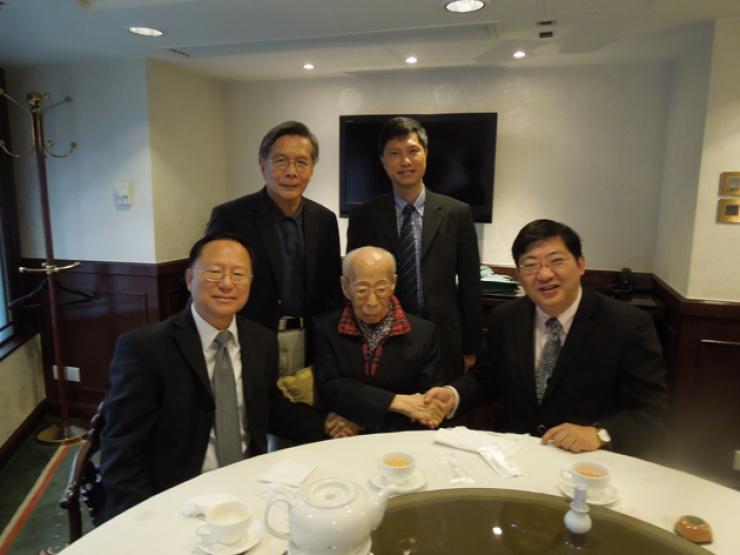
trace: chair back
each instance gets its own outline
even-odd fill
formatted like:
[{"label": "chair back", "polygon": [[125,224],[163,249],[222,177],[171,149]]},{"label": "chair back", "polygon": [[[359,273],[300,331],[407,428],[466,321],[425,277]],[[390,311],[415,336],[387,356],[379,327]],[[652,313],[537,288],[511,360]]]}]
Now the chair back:
[{"label": "chair back", "polygon": [[89,430],[76,453],[72,463],[69,477],[66,488],[59,502],[59,506],[68,513],[69,529],[69,544],[82,537],[82,524],[80,498],[84,501],[93,520],[102,507],[104,496],[102,484],[97,466],[92,460],[93,455],[100,449],[100,434],[104,424],[103,409],[102,401],[91,421]]}]

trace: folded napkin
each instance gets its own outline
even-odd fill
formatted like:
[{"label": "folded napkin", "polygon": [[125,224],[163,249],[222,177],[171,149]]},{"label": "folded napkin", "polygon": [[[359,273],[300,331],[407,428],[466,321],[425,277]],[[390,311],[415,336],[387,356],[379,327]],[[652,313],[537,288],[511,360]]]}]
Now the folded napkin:
[{"label": "folded napkin", "polygon": [[272,466],[258,478],[258,481],[297,487],[314,471],[315,467],[291,461],[280,461]]},{"label": "folded napkin", "polygon": [[480,448],[492,444],[496,444],[503,450],[506,455],[512,455],[518,448],[519,435],[513,434],[505,434],[490,432],[471,430],[464,426],[459,426],[452,428],[439,428],[435,434],[434,442],[460,449],[478,453]]},{"label": "folded napkin", "polygon": [[190,517],[195,516],[204,515],[214,506],[219,503],[237,500],[236,496],[229,494],[207,494],[194,497],[188,500],[181,509],[182,515]]}]

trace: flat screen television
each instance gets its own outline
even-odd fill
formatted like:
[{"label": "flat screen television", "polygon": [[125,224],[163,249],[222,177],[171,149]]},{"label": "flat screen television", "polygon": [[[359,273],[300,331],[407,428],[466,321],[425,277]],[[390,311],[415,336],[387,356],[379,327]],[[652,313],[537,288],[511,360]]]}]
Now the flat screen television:
[{"label": "flat screen television", "polygon": [[[475,221],[490,223],[492,219],[497,121],[497,113],[451,113],[447,114],[404,114],[419,121],[427,131],[429,142],[429,150],[424,184],[429,190],[453,197],[469,204]],[[397,114],[365,115],[340,116],[340,216],[348,217],[353,207],[391,190],[390,181],[381,164],[377,149],[377,136],[384,123]]]}]

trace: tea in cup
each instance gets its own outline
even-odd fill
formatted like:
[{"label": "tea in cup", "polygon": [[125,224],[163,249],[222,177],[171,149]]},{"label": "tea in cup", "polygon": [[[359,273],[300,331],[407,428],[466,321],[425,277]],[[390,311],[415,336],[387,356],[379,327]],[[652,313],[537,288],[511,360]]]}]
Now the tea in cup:
[{"label": "tea in cup", "polygon": [[569,469],[562,469],[560,472],[561,478],[574,487],[579,484],[585,485],[590,496],[599,496],[609,484],[610,476],[610,470],[604,465],[596,462],[583,460],[574,462]]},{"label": "tea in cup", "polygon": [[382,477],[389,482],[398,485],[404,485],[411,477],[415,470],[415,458],[410,454],[402,452],[393,452],[385,455],[379,460],[379,469]]},{"label": "tea in cup", "polygon": [[197,528],[196,533],[200,536],[205,537],[208,543],[217,542],[226,545],[234,545],[244,540],[251,517],[251,510],[248,504],[240,501],[227,501],[215,505],[206,512],[206,522]]}]

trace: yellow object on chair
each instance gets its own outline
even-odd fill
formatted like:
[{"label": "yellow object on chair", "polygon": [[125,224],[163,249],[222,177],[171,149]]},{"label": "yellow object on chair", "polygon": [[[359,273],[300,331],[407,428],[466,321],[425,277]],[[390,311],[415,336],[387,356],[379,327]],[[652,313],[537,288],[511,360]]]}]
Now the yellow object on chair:
[{"label": "yellow object on chair", "polygon": [[311,405],[315,405],[314,380],[312,365],[297,371],[295,375],[278,378],[277,385],[287,399],[293,402],[302,402]]}]

